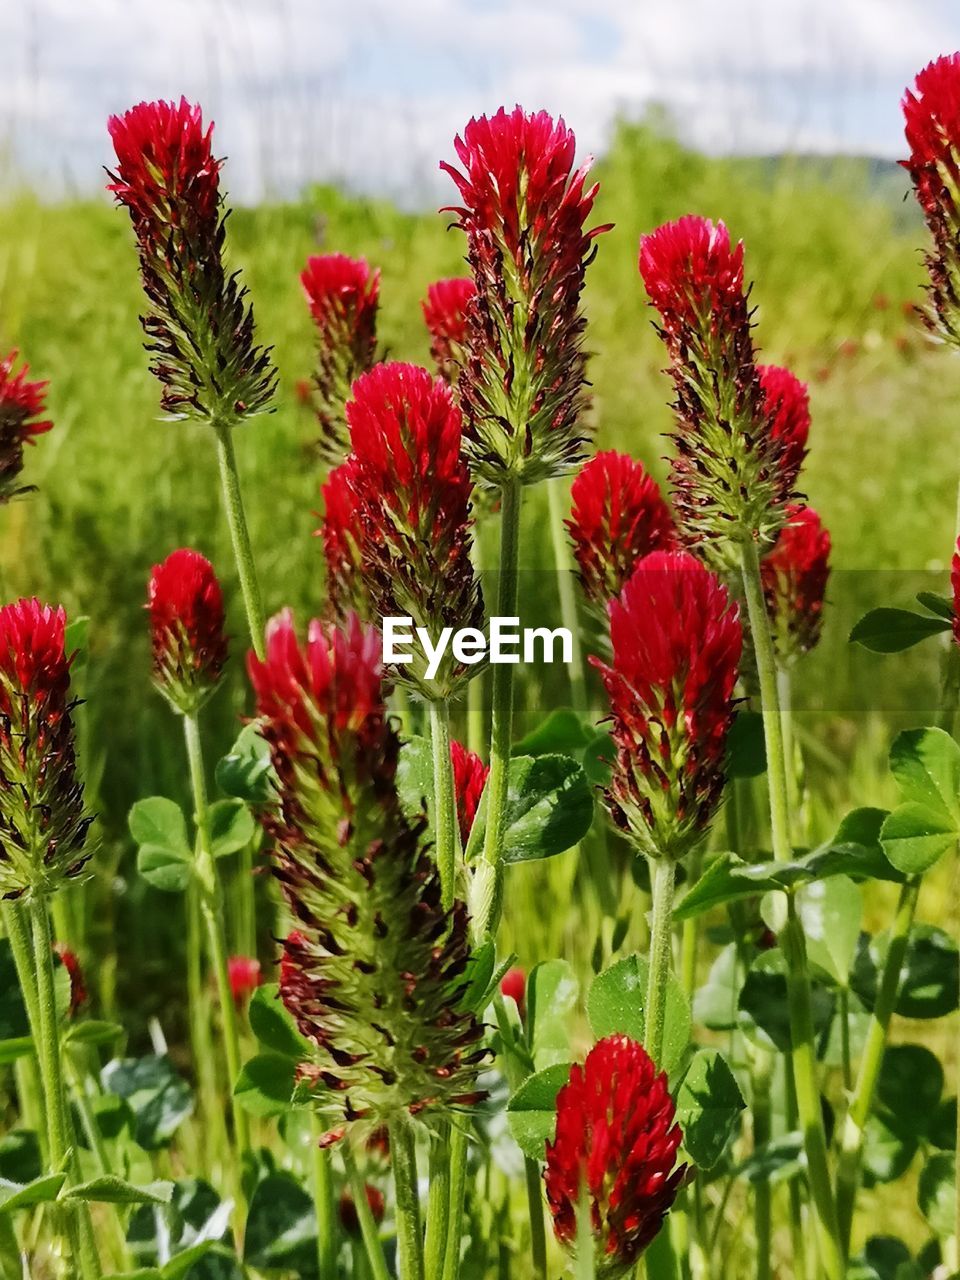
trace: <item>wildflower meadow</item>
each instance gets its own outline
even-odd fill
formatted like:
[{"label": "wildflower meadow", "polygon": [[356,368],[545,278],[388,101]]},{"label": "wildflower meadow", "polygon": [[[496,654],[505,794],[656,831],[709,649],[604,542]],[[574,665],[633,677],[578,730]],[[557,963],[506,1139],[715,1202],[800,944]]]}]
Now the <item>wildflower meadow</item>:
[{"label": "wildflower meadow", "polygon": [[[104,184],[113,202],[76,213],[70,235],[96,225],[112,247],[78,254],[53,282],[39,323],[15,266],[0,290],[0,562],[0,1279],[5,1280],[740,1280],[943,1280],[960,1274],[958,1135],[960,968],[960,557],[954,366],[960,335],[960,53],[930,63],[904,92],[905,158],[897,180],[917,208],[897,219],[821,180],[768,231],[781,195],[762,171],[740,179],[639,127],[594,169],[565,120],[520,106],[475,115],[439,158],[450,200],[430,222],[370,208],[363,255],[337,192],[314,193],[300,210],[230,210],[216,130],[198,103],[143,101],[103,122],[114,153]],[[689,196],[689,207],[657,209],[626,245],[616,217],[643,183]],[[819,253],[812,293],[791,258],[790,230],[802,220]],[[868,337],[825,341],[823,325],[835,315],[869,317]],[[0,209],[23,241],[62,213]]]}]

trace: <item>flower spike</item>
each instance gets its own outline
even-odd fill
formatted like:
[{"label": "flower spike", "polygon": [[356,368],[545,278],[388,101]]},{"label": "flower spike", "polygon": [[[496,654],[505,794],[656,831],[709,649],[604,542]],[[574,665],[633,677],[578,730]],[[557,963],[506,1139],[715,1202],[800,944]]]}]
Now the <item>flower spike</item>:
[{"label": "flower spike", "polygon": [[78,777],[72,711],[75,703],[70,696],[70,658],[65,651],[66,618],[63,609],[42,605],[36,599],[23,599],[0,609],[0,898],[11,900],[30,894],[50,894],[70,878],[79,877],[92,853],[87,833],[93,820],[85,811],[83,785]]},{"label": "flower spike", "polygon": [[774,546],[761,563],[761,577],[778,657],[782,663],[789,664],[815,647],[822,631],[824,598],[829,574],[830,536],[814,509],[798,504],[791,504],[787,509],[787,520]]},{"label": "flower spike", "polygon": [[217,687],[227,658],[228,646],[224,628],[224,608],[221,589],[210,561],[197,552],[186,547],[173,552],[161,564],[154,566],[149,580],[147,608],[150,614],[154,683],[175,710],[183,714],[195,714]]},{"label": "flower spike", "polygon": [[118,160],[108,188],[129,212],[138,243],[141,272],[149,309],[141,321],[153,359],[151,370],[163,385],[161,407],[175,418],[198,416],[222,429],[268,408],[277,380],[267,350],[255,344],[253,312],[236,272],[228,273],[222,260],[226,225],[219,179],[222,162],[212,156],[212,124],[204,126],[200,109],[182,98],[179,104],[162,101],[139,104],[121,116],[111,116],[108,126]]},{"label": "flower spike", "polygon": [[364,259],[353,259],[341,254],[311,256],[301,276],[301,282],[316,327],[317,345],[317,366],[313,381],[313,402],[320,429],[317,450],[322,460],[332,465],[342,462],[349,450],[349,434],[343,410],[354,380],[372,367],[376,359],[380,272],[371,269]]},{"label": "flower spike", "polygon": [[665,1073],[660,1073],[643,1047],[625,1035],[613,1035],[596,1043],[583,1064],[571,1067],[569,1079],[557,1095],[556,1139],[547,1145],[545,1176],[546,1193],[558,1241],[574,1250],[577,1240],[577,1214],[585,1192],[590,1210],[596,1274],[599,1280],[613,1280],[632,1271],[637,1259],[658,1234],[685,1178],[687,1166],[674,1167],[682,1137]]},{"label": "flower spike", "polygon": [[451,385],[455,385],[460,371],[466,363],[466,344],[469,306],[476,295],[476,285],[471,277],[439,280],[429,286],[427,296],[421,304],[425,322],[431,338],[431,353],[439,376]]},{"label": "flower spike", "polygon": [[28,380],[29,366],[25,364],[15,373],[14,368],[18,353],[15,349],[0,361],[0,504],[8,502],[11,498],[30,491],[33,486],[20,486],[17,482],[23,467],[25,445],[34,443],[36,437],[52,429],[53,422],[44,418],[47,382]]},{"label": "flower spike", "polygon": [[467,360],[457,385],[466,420],[466,445],[476,477],[493,488],[512,478],[527,484],[569,471],[585,457],[588,432],[582,416],[587,401],[583,336],[585,321],[579,306],[586,268],[595,253],[594,238],[608,227],[584,228],[599,188],[584,186],[590,162],[575,169],[575,138],[562,119],[556,121],[545,112],[526,113],[520,107],[471,120],[454,144],[462,170],[443,162],[458,189],[463,204],[451,208],[467,238],[469,263],[477,286],[476,303],[469,308],[466,338]]},{"label": "flower spike", "polygon": [[278,808],[261,817],[275,842],[275,873],[297,926],[284,944],[280,976],[280,996],[313,1050],[298,1071],[298,1096],[311,1099],[330,1124],[331,1143],[356,1121],[370,1134],[403,1111],[416,1115],[435,1108],[442,1112],[477,1101],[476,1070],[484,1054],[482,1025],[461,1004],[469,978],[469,922],[462,902],[444,912],[438,872],[424,839],[425,813],[409,819],[400,802],[395,779],[399,741],[384,704],[379,633],[352,617],[343,629],[312,621],[305,645],[298,640],[289,612],[269,624],[266,661],[249,658],[260,732],[269,744],[278,780]]},{"label": "flower spike", "polygon": [[930,305],[923,313],[928,327],[954,345],[960,345],[960,52],[935,59],[919,73],[912,89],[906,91],[903,101],[906,139],[910,150],[909,158],[901,163],[909,172],[933,242],[932,250],[925,259],[930,279],[928,294]]},{"label": "flower spike", "polygon": [[641,240],[639,266],[649,297],[660,315],[659,333],[668,350],[676,396],[675,454],[671,474],[677,520],[685,541],[723,568],[734,560],[730,546],[752,539],[769,544],[783,523],[785,503],[793,496],[792,462],[784,464],[790,442],[776,435],[755,361],[742,242],[732,245],[725,225],[689,215],[658,229]]},{"label": "flower spike", "polygon": [[763,398],[763,407],[770,419],[770,434],[781,443],[779,466],[784,483],[795,488],[807,451],[807,443],[811,422],[810,405],[808,388],[787,368],[771,365],[758,365],[757,369]]},{"label": "flower spike", "polygon": [[566,521],[583,589],[590,603],[605,613],[608,602],[617,596],[638,562],[653,551],[674,549],[676,541],[676,531],[672,515],[656,483],[640,463],[626,455],[613,452],[601,452],[591,459],[574,480],[571,490],[571,518]]},{"label": "flower spike", "polygon": [[703,839],[724,792],[726,740],[736,708],[733,695],[742,648],[742,630],[736,605],[719,579],[692,555],[684,552],[655,552],[641,561],[619,596],[609,604],[612,657],[609,665],[590,659],[600,671],[610,702],[615,759],[605,799],[613,820],[647,857],[681,859]]}]

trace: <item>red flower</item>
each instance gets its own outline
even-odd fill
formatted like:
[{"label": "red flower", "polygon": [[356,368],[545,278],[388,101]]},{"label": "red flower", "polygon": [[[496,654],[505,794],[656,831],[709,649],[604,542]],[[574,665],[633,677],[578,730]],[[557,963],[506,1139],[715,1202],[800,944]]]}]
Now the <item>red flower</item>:
[{"label": "red flower", "polygon": [[779,463],[780,469],[791,489],[795,486],[807,451],[807,443],[811,422],[808,387],[787,368],[770,365],[758,365],[757,370],[763,395],[764,410],[771,418],[770,429],[772,436],[782,443]]},{"label": "red flower", "polygon": [[761,561],[761,572],[768,612],[772,622],[775,642],[781,661],[788,662],[813,649],[819,640],[822,628],[824,599],[829,573],[830,537],[814,509],[792,503],[787,509],[787,520],[773,548]]},{"label": "red flower", "polygon": [[[341,1225],[348,1235],[356,1236],[360,1234],[360,1226],[356,1203],[351,1190],[345,1187],[342,1191],[339,1200],[339,1214]],[[385,1201],[383,1193],[376,1187],[368,1183],[363,1186],[367,1202],[375,1223],[381,1224],[385,1215]]]},{"label": "red flower", "polygon": [[507,971],[500,983],[500,990],[503,997],[513,999],[522,1016],[524,1010],[526,986],[526,975],[523,969],[517,965]]},{"label": "red flower", "polygon": [[34,438],[50,430],[54,423],[41,417],[45,410],[46,382],[28,380],[29,366],[25,364],[15,374],[14,367],[18,354],[15,349],[0,361],[0,503],[5,503],[15,496],[29,491],[30,487],[17,486],[17,481],[23,467],[24,445],[34,443]]},{"label": "red flower", "polygon": [[660,1072],[641,1045],[622,1034],[598,1041],[581,1066],[575,1064],[557,1097],[556,1138],[547,1147],[545,1186],[557,1238],[571,1249],[576,1245],[578,1209],[584,1189],[589,1199],[597,1275],[604,1278],[625,1275],[659,1232],[684,1179],[687,1166],[674,1167],[682,1136],[665,1074]]},{"label": "red flower", "polygon": [[449,383],[455,383],[460,370],[465,365],[468,313],[470,304],[476,294],[476,285],[472,278],[453,278],[437,281],[429,286],[427,296],[421,304],[425,322],[431,338],[431,354],[435,362],[439,376]]},{"label": "red flower", "polygon": [[260,962],[254,958],[238,955],[229,957],[228,964],[228,975],[232,995],[235,1003],[240,1007],[263,982]]},{"label": "red flower", "polygon": [[[410,616],[436,638],[453,617],[460,626],[483,627],[483,606],[478,582],[471,562],[470,473],[461,449],[461,417],[447,386],[420,367],[398,363],[379,364],[356,382],[347,409],[353,453],[343,478],[350,487],[356,511],[350,526],[357,533],[364,586],[379,616]],[[418,646],[412,664],[398,668],[396,675],[429,698],[447,696],[477,669],[457,662],[449,651],[434,678],[426,677],[426,662]]]},{"label": "red flower", "polygon": [[314,378],[314,403],[320,428],[318,452],[325,461],[335,464],[341,462],[349,450],[349,438],[344,413],[344,406],[354,379],[372,367],[376,359],[376,335],[380,273],[371,269],[364,259],[352,259],[340,253],[311,257],[301,276],[301,281],[317,331],[317,368]]},{"label": "red flower", "polygon": [[193,413],[223,428],[264,409],[272,397],[277,379],[266,350],[254,344],[254,317],[236,272],[226,273],[223,262],[224,224],[219,179],[221,164],[212,154],[212,124],[205,127],[200,109],[182,98],[179,104],[162,101],[138,104],[122,116],[112,116],[107,124],[118,160],[108,188],[128,210],[138,242],[141,272],[149,310],[141,320],[153,358],[151,369],[163,385],[162,409],[179,418]]},{"label": "red flower", "polygon": [[909,172],[933,241],[933,251],[925,256],[931,283],[928,290],[931,306],[925,317],[927,324],[953,343],[960,343],[960,296],[958,292],[960,212],[957,195],[960,184],[960,52],[938,58],[920,72],[913,88],[906,91],[902,104],[910,157],[901,163]]},{"label": "red flower", "polygon": [[49,894],[67,878],[79,876],[91,854],[85,848],[91,817],[85,814],[83,786],[77,775],[70,683],[70,659],[65,651],[66,616],[63,609],[42,605],[35,599],[23,599],[0,608],[0,898],[15,899],[29,892]]},{"label": "red flower", "polygon": [[53,949],[68,974],[70,985],[70,1002],[68,1012],[69,1017],[74,1017],[89,998],[81,966],[76,954],[63,943],[56,943]]},{"label": "red flower", "polygon": [[592,658],[601,673],[609,699],[616,757],[606,799],[612,817],[647,856],[681,858],[702,839],[723,794],[725,742],[734,714],[734,691],[742,647],[742,631],[737,608],[719,579],[690,554],[657,552],[642,560],[609,610],[613,657],[610,666]]},{"label": "red flower", "polygon": [[438,872],[424,839],[426,816],[407,817],[394,783],[400,741],[383,705],[380,634],[351,617],[345,630],[313,621],[301,645],[288,612],[269,624],[265,660],[248,658],[260,731],[269,745],[278,783],[278,805],[260,815],[276,845],[274,870],[297,926],[286,940],[280,967],[280,995],[313,1051],[298,1071],[298,1089],[334,1122],[328,1137],[333,1142],[355,1120],[373,1131],[403,1108],[416,1115],[428,1108],[447,1109],[476,1101],[475,1071],[484,1054],[480,1022],[461,1006],[469,955],[469,922],[462,902],[443,910]]},{"label": "red flower", "polygon": [[756,537],[769,542],[783,521],[783,507],[792,495],[791,469],[781,461],[788,445],[774,434],[765,406],[751,337],[751,313],[744,283],[743,244],[732,245],[725,225],[689,215],[642,238],[639,268],[649,295],[661,318],[660,333],[669,352],[676,397],[675,455],[671,473],[676,514],[685,540],[724,567],[731,559],[731,545]]},{"label": "red flower", "polygon": [[590,602],[605,610],[608,601],[618,595],[639,560],[653,551],[671,549],[676,543],[676,531],[671,513],[656,483],[639,462],[617,452],[601,452],[589,461],[573,482],[571,517],[566,523],[571,538],[583,588]]},{"label": "red flower", "polygon": [[170,554],[166,560],[152,569],[148,587],[148,607],[151,625],[154,683],[176,710],[184,714],[194,714],[217,686],[227,657],[227,641],[224,629],[224,609],[221,589],[211,564],[199,552],[182,547]]},{"label": "red flower", "polygon": [[362,552],[364,537],[362,522],[361,483],[358,476],[358,462],[351,455],[330,473],[321,490],[324,507],[323,521],[318,533],[322,540],[326,565],[326,582],[329,617],[341,623],[352,611],[366,621],[373,620],[375,610],[363,571]]},{"label": "red flower", "polygon": [[509,115],[502,107],[494,116],[472,119],[454,145],[464,171],[442,164],[457,185],[463,204],[452,209],[468,241],[468,259],[477,287],[476,304],[469,309],[466,339],[467,361],[457,384],[466,419],[467,446],[475,471],[487,484],[498,488],[511,474],[528,483],[569,470],[583,458],[589,431],[580,419],[586,401],[585,356],[581,346],[585,321],[578,307],[586,267],[594,253],[593,239],[607,227],[584,230],[598,187],[584,188],[589,162],[575,170],[575,137],[561,119],[556,121],[545,112],[526,113],[518,106]]},{"label": "red flower", "polygon": [[461,843],[465,848],[477,812],[489,772],[489,768],[478,755],[468,749],[456,740],[451,740],[451,747],[455,792],[457,799]]}]

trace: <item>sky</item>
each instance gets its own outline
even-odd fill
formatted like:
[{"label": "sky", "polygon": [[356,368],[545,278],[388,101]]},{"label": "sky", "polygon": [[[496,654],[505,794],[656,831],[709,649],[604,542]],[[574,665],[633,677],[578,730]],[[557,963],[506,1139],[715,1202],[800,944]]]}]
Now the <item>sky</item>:
[{"label": "sky", "polygon": [[236,199],[294,193],[311,181],[337,181],[356,190],[425,205],[447,189],[437,161],[452,157],[452,139],[471,116],[517,102],[564,115],[584,153],[602,153],[617,117],[640,118],[653,104],[667,111],[679,136],[713,153],[844,152],[896,158],[903,152],[899,103],[904,87],[927,60],[960,47],[960,0],[553,0],[0,0],[0,187],[25,180],[45,193],[87,191],[101,186],[101,168],[110,158],[105,119],[142,99],[187,95],[216,121],[217,151],[230,157],[226,183]]}]

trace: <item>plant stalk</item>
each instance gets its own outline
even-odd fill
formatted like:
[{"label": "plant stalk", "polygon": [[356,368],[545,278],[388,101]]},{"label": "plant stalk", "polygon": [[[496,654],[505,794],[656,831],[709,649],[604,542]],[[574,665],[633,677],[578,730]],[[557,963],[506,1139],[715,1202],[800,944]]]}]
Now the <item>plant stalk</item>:
[{"label": "plant stalk", "polygon": [[572,659],[569,669],[570,690],[572,707],[579,715],[587,711],[587,695],[577,602],[573,577],[573,568],[563,520],[563,512],[565,489],[562,481],[555,478],[547,482],[546,487],[548,496],[551,537],[558,584],[558,592],[562,623],[572,637]]},{"label": "plant stalk", "polygon": [[217,451],[224,505],[253,649],[261,661],[265,653],[264,643],[265,617],[259,583],[249,534],[232,436],[232,426],[216,422]]},{"label": "plant stalk", "polygon": [[[808,1175],[817,1223],[821,1265],[829,1280],[844,1280],[845,1266],[828,1162],[820,1099],[811,1002],[811,988],[804,935],[792,894],[787,896],[787,920],[780,934],[780,943],[787,966],[787,985],[792,1044],[791,1059],[808,1167]],[[778,861],[788,861],[792,854],[788,782],[777,683],[777,668],[762,587],[756,544],[750,539],[742,544],[742,573],[759,679],[765,738],[773,852]]]},{"label": "plant stalk", "polygon": [[445,911],[450,911],[454,902],[457,880],[456,864],[458,820],[451,751],[449,705],[446,700],[434,700],[429,705],[434,776],[434,794],[433,821],[436,844],[436,857],[441,883],[442,904]]},{"label": "plant stalk", "polygon": [[366,1194],[366,1185],[359,1171],[349,1141],[342,1144],[342,1153],[345,1167],[352,1193],[368,1262],[374,1280],[391,1280],[377,1226],[372,1214]]},{"label": "plant stalk", "polygon": [[389,1123],[390,1148],[395,1187],[399,1269],[399,1280],[426,1280],[424,1263],[415,1140],[412,1126],[406,1116],[398,1116]]},{"label": "plant stalk", "polygon": [[648,982],[644,1034],[644,1046],[658,1069],[662,1066],[667,984],[672,966],[672,916],[676,877],[676,867],[674,861],[668,858],[651,859],[651,885],[653,902]]},{"label": "plant stalk", "polygon": [[466,1130],[458,1124],[451,1127],[449,1156],[450,1164],[450,1195],[451,1209],[448,1227],[442,1273],[443,1280],[459,1280],[460,1262],[469,1144]]},{"label": "plant stalk", "polygon": [[[311,1116],[313,1144],[312,1161],[313,1183],[313,1195],[317,1228],[317,1256],[319,1280],[337,1280],[337,1243],[336,1218],[330,1152],[320,1146],[321,1126],[314,1112]],[[363,1202],[370,1214],[364,1191]],[[358,1221],[360,1208],[358,1203]]]}]

